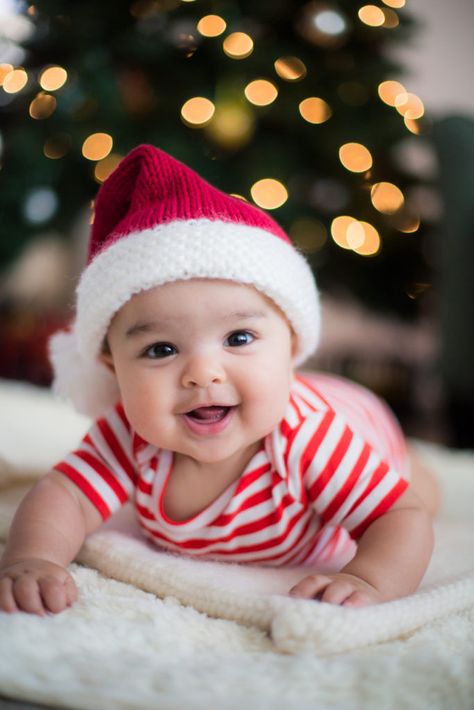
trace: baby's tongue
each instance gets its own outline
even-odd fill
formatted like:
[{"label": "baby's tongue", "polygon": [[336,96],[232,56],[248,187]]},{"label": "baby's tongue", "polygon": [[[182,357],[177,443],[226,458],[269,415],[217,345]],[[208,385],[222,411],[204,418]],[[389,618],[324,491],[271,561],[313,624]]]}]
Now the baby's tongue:
[{"label": "baby's tongue", "polygon": [[209,406],[207,407],[200,407],[189,412],[189,415],[197,419],[205,421],[213,421],[221,419],[225,416],[228,408],[221,406]]}]

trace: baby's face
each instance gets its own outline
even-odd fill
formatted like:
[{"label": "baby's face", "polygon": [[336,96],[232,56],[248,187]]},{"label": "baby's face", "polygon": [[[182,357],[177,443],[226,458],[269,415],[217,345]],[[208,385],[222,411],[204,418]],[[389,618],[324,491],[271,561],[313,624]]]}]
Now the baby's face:
[{"label": "baby's face", "polygon": [[195,279],[170,283],[135,295],[114,317],[108,333],[109,355],[103,355],[104,360],[116,373],[125,411],[132,426],[141,437],[158,447],[168,449],[203,463],[215,463],[235,459],[255,451],[255,445],[279,423],[287,407],[293,368],[293,337],[287,321],[272,302],[253,288],[228,281]]}]

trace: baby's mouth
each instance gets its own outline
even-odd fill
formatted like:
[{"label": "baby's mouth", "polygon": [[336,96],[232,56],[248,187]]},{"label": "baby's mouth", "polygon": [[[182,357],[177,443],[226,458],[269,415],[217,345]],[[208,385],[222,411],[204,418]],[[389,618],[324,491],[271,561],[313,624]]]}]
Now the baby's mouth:
[{"label": "baby's mouth", "polygon": [[211,423],[218,422],[224,419],[232,407],[228,406],[213,405],[211,406],[205,406],[194,409],[186,413],[185,416],[189,417],[196,421],[204,423]]}]

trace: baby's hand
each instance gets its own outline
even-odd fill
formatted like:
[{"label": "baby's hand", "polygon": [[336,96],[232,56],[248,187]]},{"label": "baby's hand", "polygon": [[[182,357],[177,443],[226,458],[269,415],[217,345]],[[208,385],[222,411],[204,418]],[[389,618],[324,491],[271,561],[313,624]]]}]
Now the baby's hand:
[{"label": "baby's hand", "polygon": [[329,603],[349,607],[359,607],[379,603],[383,601],[382,597],[379,591],[367,582],[351,574],[341,573],[331,574],[315,574],[305,577],[292,588],[289,592],[291,596],[303,598],[312,598]]},{"label": "baby's hand", "polygon": [[25,559],[11,564],[0,569],[0,610],[10,613],[22,611],[44,616],[46,612],[58,613],[73,603],[77,598],[77,590],[72,578],[66,569],[54,563],[40,559]]}]

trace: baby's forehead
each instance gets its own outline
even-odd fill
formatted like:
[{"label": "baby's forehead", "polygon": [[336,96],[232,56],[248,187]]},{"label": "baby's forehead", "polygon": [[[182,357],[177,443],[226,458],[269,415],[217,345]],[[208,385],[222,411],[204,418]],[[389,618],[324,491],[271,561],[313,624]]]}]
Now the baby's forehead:
[{"label": "baby's forehead", "polygon": [[288,322],[279,307],[268,297],[252,285],[229,280],[192,278],[192,279],[175,281],[153,287],[135,294],[123,305],[115,316],[114,320],[133,318],[144,315],[162,315],[166,317],[177,314],[182,315],[205,312],[211,317],[213,313],[218,317],[264,317],[270,314],[276,314]]}]

